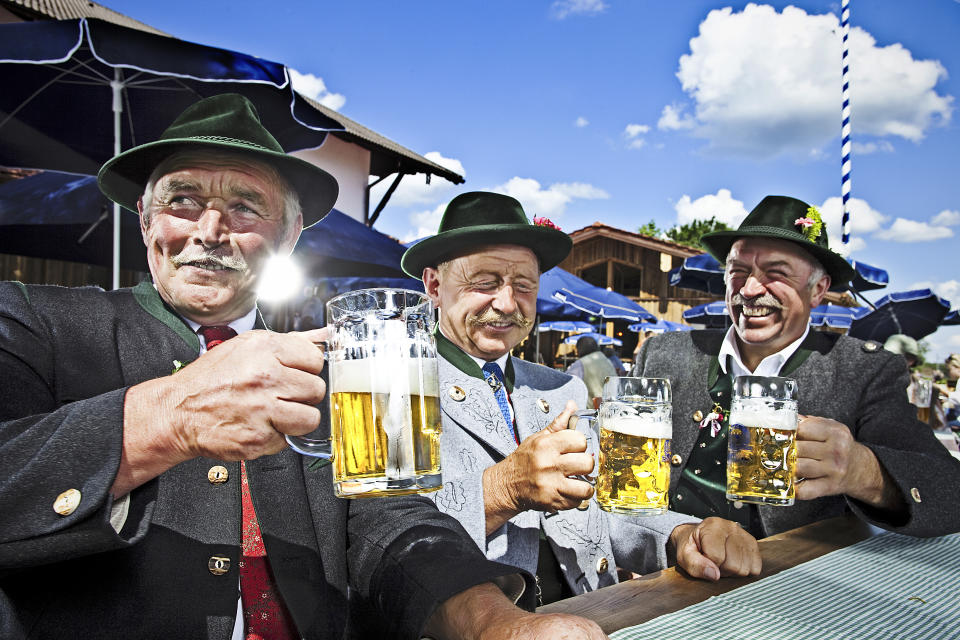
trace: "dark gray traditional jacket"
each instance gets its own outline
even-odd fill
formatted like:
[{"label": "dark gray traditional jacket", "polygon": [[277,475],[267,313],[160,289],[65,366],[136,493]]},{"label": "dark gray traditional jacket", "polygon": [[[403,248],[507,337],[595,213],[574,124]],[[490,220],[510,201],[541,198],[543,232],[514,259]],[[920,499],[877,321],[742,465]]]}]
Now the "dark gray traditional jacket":
[{"label": "dark gray traditional jacket", "polygon": [[[908,403],[905,391],[910,379],[903,359],[880,348],[878,344],[811,330],[795,356],[804,360],[789,376],[798,380],[800,414],[831,418],[848,426],[856,440],[870,448],[893,481],[907,506],[906,514],[891,515],[844,496],[831,496],[808,501],[798,501],[791,507],[759,506],[759,513],[766,536],[850,511],[876,526],[914,536],[934,536],[960,531],[960,463],[936,440],[930,428],[917,420],[915,408]],[[724,335],[722,330],[666,333],[646,341],[637,357],[634,375],[670,378],[673,391],[673,463],[671,488],[679,481],[698,436],[698,421],[709,413],[713,403],[707,389],[712,387],[711,374],[716,375],[717,358]],[[674,502],[670,508],[683,511],[683,503]]]},{"label": "dark gray traditional jacket", "polygon": [[[0,638],[230,638],[237,607],[241,509],[239,463],[197,458],[177,466],[131,492],[129,513],[119,533],[110,525],[110,489],[120,462],[125,391],[132,385],[172,373],[175,359],[186,363],[198,358],[199,338],[163,304],[151,284],[113,291],[0,283],[0,518]],[[463,589],[517,570],[486,560],[458,523],[437,511],[429,500],[417,497],[353,501],[334,498],[330,467],[312,468],[311,461],[288,450],[250,462],[246,468],[269,559],[285,602],[304,638],[376,637],[415,638],[438,603]],[[57,495],[71,488],[81,492],[79,507],[63,517],[52,509]],[[227,468],[228,481],[215,485],[207,472],[217,464]],[[229,570],[217,576],[213,557]]]}]

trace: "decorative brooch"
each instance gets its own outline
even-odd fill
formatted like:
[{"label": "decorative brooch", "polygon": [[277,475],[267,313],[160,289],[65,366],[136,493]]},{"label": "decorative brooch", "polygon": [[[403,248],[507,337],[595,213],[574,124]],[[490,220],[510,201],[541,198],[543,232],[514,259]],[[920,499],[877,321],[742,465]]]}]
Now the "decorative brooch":
[{"label": "decorative brooch", "polygon": [[185,364],[178,360],[173,360],[173,368],[171,372],[171,375],[176,373],[182,369],[185,365]]},{"label": "decorative brooch", "polygon": [[536,215],[533,219],[534,226],[539,226],[552,228],[556,230],[561,231],[560,227],[556,224],[546,217],[536,217]]},{"label": "decorative brooch", "polygon": [[724,418],[724,413],[722,408],[718,403],[714,403],[713,409],[711,411],[699,424],[699,428],[702,429],[708,426],[710,427],[712,437],[716,437],[722,427],[722,422]]},{"label": "decorative brooch", "polygon": [[497,376],[493,375],[485,379],[487,383],[495,394],[499,391],[502,386],[502,384]]},{"label": "decorative brooch", "polygon": [[816,207],[812,206],[807,209],[807,216],[796,219],[794,225],[800,227],[801,233],[805,236],[808,241],[813,242],[822,234],[823,222],[820,213]]}]

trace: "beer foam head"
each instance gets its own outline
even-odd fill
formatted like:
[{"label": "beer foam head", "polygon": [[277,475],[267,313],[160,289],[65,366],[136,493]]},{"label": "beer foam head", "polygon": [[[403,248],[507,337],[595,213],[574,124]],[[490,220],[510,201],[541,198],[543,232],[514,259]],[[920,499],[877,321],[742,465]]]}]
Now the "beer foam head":
[{"label": "beer foam head", "polygon": [[762,399],[736,399],[732,407],[730,423],[752,428],[771,428],[786,431],[792,431],[797,429],[797,410],[796,403],[782,401],[778,403],[782,408],[778,410]]},{"label": "beer foam head", "polygon": [[360,393],[390,393],[395,387],[397,376],[402,376],[405,366],[411,395],[439,396],[439,386],[437,378],[437,358],[405,358],[398,361],[391,359],[387,363],[376,357],[352,360],[345,360],[330,363],[331,393],[355,392]]},{"label": "beer foam head", "polygon": [[669,415],[644,414],[634,415],[622,415],[604,417],[600,427],[606,430],[632,436],[653,438],[672,439],[672,423]]}]

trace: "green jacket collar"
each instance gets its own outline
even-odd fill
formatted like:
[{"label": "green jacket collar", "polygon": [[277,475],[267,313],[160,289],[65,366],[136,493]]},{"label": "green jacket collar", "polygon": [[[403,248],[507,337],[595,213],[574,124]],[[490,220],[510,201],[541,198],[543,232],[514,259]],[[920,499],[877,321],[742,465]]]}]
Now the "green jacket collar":
[{"label": "green jacket collar", "polygon": [[[444,336],[437,328],[434,332],[438,354],[463,373],[469,376],[484,380],[483,372],[478,364],[467,354]],[[514,388],[515,376],[512,357],[508,357],[504,377],[508,393],[512,393]]]}]

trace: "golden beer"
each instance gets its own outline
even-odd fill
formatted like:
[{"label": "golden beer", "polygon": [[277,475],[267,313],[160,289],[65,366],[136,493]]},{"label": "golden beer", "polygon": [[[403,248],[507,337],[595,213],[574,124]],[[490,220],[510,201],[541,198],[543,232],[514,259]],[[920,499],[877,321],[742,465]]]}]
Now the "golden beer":
[{"label": "golden beer", "polygon": [[441,421],[435,360],[412,358],[406,360],[407,378],[401,372],[377,367],[376,358],[338,361],[332,364],[331,420],[334,456],[334,481],[336,494],[341,497],[354,497],[398,495],[436,491],[441,488],[440,450]]},{"label": "golden beer", "polygon": [[762,504],[788,506],[793,504],[795,499],[796,441],[797,417],[795,403],[779,402],[776,408],[766,403],[761,399],[748,398],[734,401],[731,409],[728,448],[726,499]]},{"label": "golden beer", "polygon": [[925,424],[929,424],[930,420],[930,406],[930,405],[917,407],[917,411],[918,419]]},{"label": "golden beer", "polygon": [[605,402],[601,405],[599,425],[599,462],[596,486],[596,499],[600,507],[607,511],[635,515],[654,515],[667,511],[670,474],[670,445],[672,433],[670,406],[652,412],[627,415],[617,407],[629,403]]}]

